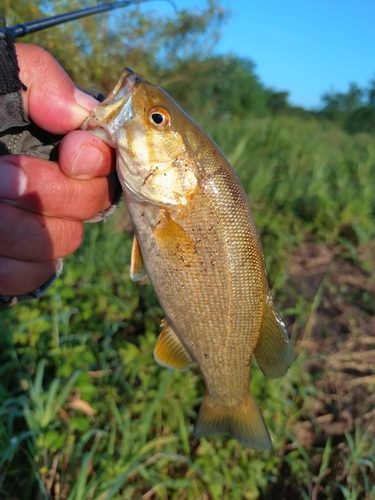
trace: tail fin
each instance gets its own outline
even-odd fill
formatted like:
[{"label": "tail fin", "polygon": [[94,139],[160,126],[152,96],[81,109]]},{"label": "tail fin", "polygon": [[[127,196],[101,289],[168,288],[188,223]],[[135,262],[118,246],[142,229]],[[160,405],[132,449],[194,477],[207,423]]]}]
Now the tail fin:
[{"label": "tail fin", "polygon": [[210,395],[206,395],[201,406],[195,427],[194,432],[195,437],[199,438],[218,434],[231,436],[239,442],[242,446],[257,450],[267,450],[271,448],[271,442],[269,434],[256,402],[250,392],[246,399],[240,404],[236,406],[227,407],[217,404]]}]

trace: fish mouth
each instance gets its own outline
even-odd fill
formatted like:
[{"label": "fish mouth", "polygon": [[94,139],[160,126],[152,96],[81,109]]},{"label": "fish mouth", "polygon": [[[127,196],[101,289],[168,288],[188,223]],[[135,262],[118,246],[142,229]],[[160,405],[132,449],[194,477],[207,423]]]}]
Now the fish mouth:
[{"label": "fish mouth", "polygon": [[132,103],[132,98],[135,87],[142,79],[136,75],[131,68],[126,67],[123,72],[119,80],[114,88],[104,101],[94,107],[89,117],[82,124],[81,129],[90,131],[112,147],[115,147],[115,138],[117,130],[121,128],[128,120],[132,119],[134,114]]},{"label": "fish mouth", "polygon": [[131,95],[133,91],[136,84],[143,80],[136,75],[132,69],[128,67],[125,67],[115,87],[111,92],[101,104],[101,106],[111,106],[117,103],[117,104],[122,105],[124,100],[127,96]]}]

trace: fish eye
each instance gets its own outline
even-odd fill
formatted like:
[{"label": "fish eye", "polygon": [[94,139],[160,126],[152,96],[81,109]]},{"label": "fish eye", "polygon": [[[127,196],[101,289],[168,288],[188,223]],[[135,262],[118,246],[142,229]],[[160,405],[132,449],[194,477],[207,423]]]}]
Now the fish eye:
[{"label": "fish eye", "polygon": [[170,124],[170,117],[169,113],[165,109],[157,107],[153,107],[155,108],[151,108],[148,114],[148,118],[150,123],[160,128],[164,128]]}]

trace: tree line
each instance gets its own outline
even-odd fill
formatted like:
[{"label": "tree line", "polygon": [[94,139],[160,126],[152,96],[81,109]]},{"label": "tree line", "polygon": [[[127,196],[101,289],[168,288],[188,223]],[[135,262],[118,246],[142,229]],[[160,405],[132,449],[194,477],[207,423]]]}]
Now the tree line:
[{"label": "tree line", "polygon": [[[99,15],[72,22],[26,37],[27,42],[41,44],[54,55],[77,84],[83,87],[94,87],[106,94],[110,91],[124,66],[130,66],[143,77],[162,86],[193,116],[217,120],[241,119],[249,115],[260,116],[286,114],[308,119],[314,118],[332,121],[350,133],[375,131],[375,79],[363,90],[352,82],[347,92],[327,92],[322,95],[320,109],[313,111],[290,105],[288,92],[267,87],[258,77],[255,64],[250,60],[231,55],[215,55],[215,47],[229,14],[222,6],[219,0],[204,0],[199,8],[181,9],[171,17],[159,14],[157,10],[145,10],[135,7],[115,11],[110,14]],[[93,0],[20,0],[16,2],[5,0],[4,13],[9,25],[20,23],[96,4]]]},{"label": "tree line", "polygon": [[319,116],[326,118],[336,123],[350,133],[365,132],[375,132],[375,78],[371,80],[366,88],[360,88],[356,83],[350,83],[347,92],[328,92],[322,95],[322,108],[318,113]]}]

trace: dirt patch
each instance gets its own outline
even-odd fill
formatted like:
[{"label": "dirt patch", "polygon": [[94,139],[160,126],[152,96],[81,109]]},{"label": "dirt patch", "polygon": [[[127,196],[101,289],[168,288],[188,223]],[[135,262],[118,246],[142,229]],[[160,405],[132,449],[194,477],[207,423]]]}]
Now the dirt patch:
[{"label": "dirt patch", "polygon": [[[306,301],[311,303],[311,311],[305,326],[297,331],[297,349],[306,349],[311,360],[306,364],[306,369],[315,376],[319,397],[312,408],[311,423],[324,437],[331,435],[341,435],[353,429],[355,422],[360,422],[375,430],[375,302],[375,245],[361,246],[357,262],[344,256],[342,251],[329,248],[324,244],[307,243],[292,258],[288,267],[288,274],[296,290]],[[310,441],[319,441],[319,432],[314,439],[310,436]]]},{"label": "dirt patch", "polygon": [[[348,257],[342,248],[333,249],[324,244],[307,243],[292,256],[288,266],[289,287],[286,292],[285,308],[294,307],[298,296],[301,308],[294,316],[290,315],[285,318],[297,354],[303,350],[307,353],[307,360],[303,367],[314,380],[315,394],[303,401],[298,421],[293,423],[293,435],[311,457],[310,472],[314,478],[307,487],[309,498],[316,500],[340,500],[345,498],[339,488],[326,486],[334,484],[348,484],[348,463],[353,452],[348,447],[348,433],[355,439],[356,430],[360,429],[362,435],[366,429],[371,433],[375,433],[375,243],[361,246],[355,259]],[[302,498],[299,487],[294,484],[288,460],[284,460],[278,482],[268,489],[264,499],[283,500],[298,500]],[[329,438],[333,446],[327,469],[321,473],[322,451],[326,445]],[[287,443],[283,452],[285,456],[296,448],[296,443]],[[368,476],[375,486],[375,477],[371,468],[367,467]],[[358,473],[358,465],[354,464],[349,468],[353,473]],[[355,498],[366,498],[364,493]]]}]

